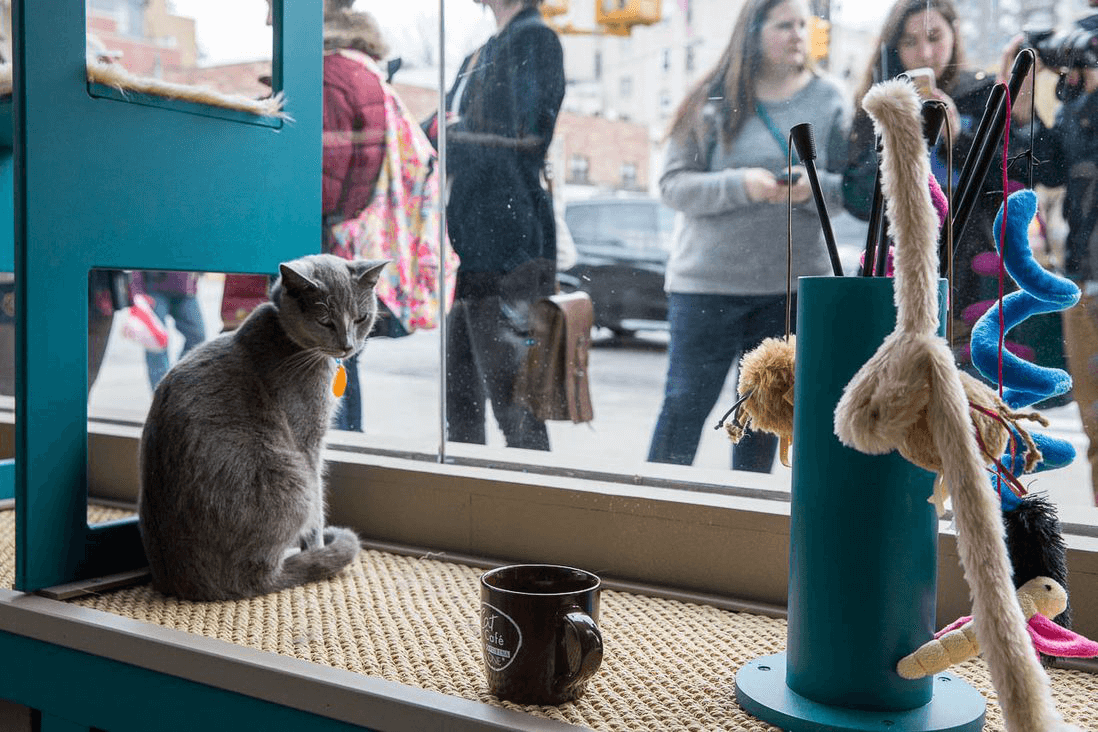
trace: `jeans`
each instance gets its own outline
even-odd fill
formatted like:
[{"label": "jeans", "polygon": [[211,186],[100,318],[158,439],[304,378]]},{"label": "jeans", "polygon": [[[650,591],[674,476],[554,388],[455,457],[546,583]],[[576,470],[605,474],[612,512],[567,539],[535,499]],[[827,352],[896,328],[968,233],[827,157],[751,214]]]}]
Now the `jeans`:
[{"label": "jeans", "polygon": [[[167,328],[169,314],[173,320],[175,328],[184,338],[184,345],[180,357],[205,340],[205,325],[197,299],[194,295],[173,294],[149,290],[148,295],[154,302],[154,311]],[[170,368],[169,351],[159,352],[146,351],[146,364],[150,386],[154,389]]]},{"label": "jeans", "polygon": [[362,418],[362,402],[358,362],[359,353],[343,362],[347,375],[346,387],[332,425],[333,429],[361,432],[363,431]]},{"label": "jeans", "polygon": [[[669,357],[664,399],[647,457],[650,462],[690,465],[693,461],[705,422],[716,403],[730,369],[738,363],[745,351],[751,350],[767,337],[782,337],[785,332],[785,295],[749,295],[741,296],[670,293],[668,317],[670,329]],[[777,436],[750,429],[732,451],[732,469],[756,472],[770,472],[777,446]]]},{"label": "jeans", "polygon": [[448,439],[456,442],[486,444],[486,399],[491,401],[494,416],[505,438],[507,447],[549,450],[548,433],[544,422],[539,420],[526,408],[513,401],[513,384],[526,350],[525,337],[516,331],[504,314],[499,295],[456,299],[448,318],[446,366],[447,372],[446,394]]}]

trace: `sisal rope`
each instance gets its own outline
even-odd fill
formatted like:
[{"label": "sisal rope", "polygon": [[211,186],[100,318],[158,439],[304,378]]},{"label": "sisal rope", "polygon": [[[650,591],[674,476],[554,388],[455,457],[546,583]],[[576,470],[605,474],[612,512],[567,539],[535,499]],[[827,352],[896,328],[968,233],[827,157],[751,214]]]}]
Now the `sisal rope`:
[{"label": "sisal rope", "polygon": [[[599,730],[618,731],[755,731],[776,730],[744,713],[734,701],[734,674],[747,661],[785,649],[785,623],[781,620],[694,604],[615,591],[603,591],[600,622],[606,646],[603,664],[580,700],[557,707],[521,706],[499,701],[486,690],[478,633],[480,569],[439,560],[364,550],[351,568],[332,580],[244,601],[211,603],[184,602],[155,593],[148,584],[72,601],[81,606],[324,665]],[[1078,671],[1049,668],[1056,704],[1067,720],[1085,729],[1098,730],[1098,676]],[[977,658],[950,669],[989,698],[986,731],[1001,732],[1004,728],[985,663]],[[13,577],[14,511],[0,511],[0,585],[10,588]],[[91,509],[94,522],[120,517],[117,511]]]}]

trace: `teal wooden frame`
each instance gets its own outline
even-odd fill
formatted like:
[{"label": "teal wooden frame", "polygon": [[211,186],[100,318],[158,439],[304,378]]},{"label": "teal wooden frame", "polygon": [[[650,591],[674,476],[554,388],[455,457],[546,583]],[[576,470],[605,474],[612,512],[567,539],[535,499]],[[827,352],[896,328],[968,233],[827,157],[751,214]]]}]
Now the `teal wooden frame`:
[{"label": "teal wooden frame", "polygon": [[8,699],[42,712],[41,730],[80,732],[103,729],[113,732],[188,732],[198,729],[287,729],[312,732],[370,732],[366,728],[162,673],[158,673],[114,660],[18,635],[0,632],[0,645],[5,657],[20,662],[0,664],[0,686]]},{"label": "teal wooden frame", "polygon": [[319,250],[321,145],[322,0],[274,1],[273,88],[284,92],[290,121],[282,124],[224,119],[225,115],[200,113],[191,105],[170,101],[132,103],[90,95],[85,66],[85,0],[16,0],[13,4],[12,188],[16,290],[16,439],[15,494],[17,510],[16,590],[27,591],[137,567],[145,561],[134,520],[92,527],[87,524],[87,275],[93,268],[216,271],[269,273],[277,271],[277,263]]},{"label": "teal wooden frame", "polygon": [[573,725],[501,707],[242,646],[75,605],[0,589],[0,670],[0,698],[37,711],[42,716],[42,730],[176,731],[196,729],[286,729],[304,732],[334,732],[353,729],[368,732],[565,732],[576,729]]}]

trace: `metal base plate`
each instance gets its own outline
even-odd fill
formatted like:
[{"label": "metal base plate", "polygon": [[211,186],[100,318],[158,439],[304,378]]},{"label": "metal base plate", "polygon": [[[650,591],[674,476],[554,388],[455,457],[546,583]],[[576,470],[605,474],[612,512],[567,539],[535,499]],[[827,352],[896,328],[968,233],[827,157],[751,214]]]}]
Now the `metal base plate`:
[{"label": "metal base plate", "polygon": [[817,703],[797,694],[786,686],[786,656],[784,652],[751,660],[736,674],[736,700],[745,711],[759,719],[789,732],[844,732],[848,731],[901,732],[977,732],[984,727],[986,700],[978,691],[954,675],[947,673],[936,673],[933,680],[933,694],[930,702],[913,710],[893,712],[859,710]]}]

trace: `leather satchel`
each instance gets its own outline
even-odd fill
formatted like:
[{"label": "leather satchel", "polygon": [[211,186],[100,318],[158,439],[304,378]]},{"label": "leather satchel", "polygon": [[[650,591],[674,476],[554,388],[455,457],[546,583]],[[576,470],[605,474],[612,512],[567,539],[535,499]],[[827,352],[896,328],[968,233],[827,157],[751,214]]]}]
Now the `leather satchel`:
[{"label": "leather satchel", "polygon": [[593,418],[588,368],[591,333],[594,322],[593,305],[587,293],[577,291],[544,297],[534,303],[530,311],[530,331],[531,343],[515,382],[515,400],[529,409],[540,421],[569,420],[575,423],[590,422]]}]

